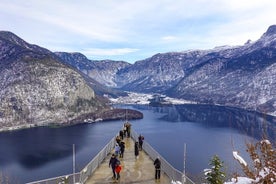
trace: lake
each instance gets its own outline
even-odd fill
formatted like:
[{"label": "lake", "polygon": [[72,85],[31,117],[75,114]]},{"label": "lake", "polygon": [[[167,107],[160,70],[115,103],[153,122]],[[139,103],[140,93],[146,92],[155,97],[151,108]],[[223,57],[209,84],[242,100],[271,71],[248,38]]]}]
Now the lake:
[{"label": "lake", "polygon": [[[165,158],[175,167],[182,171],[184,163],[184,143],[187,147],[186,154],[186,173],[194,179],[202,175],[203,169],[211,167],[207,164],[214,155],[218,155],[223,162],[227,173],[240,172],[240,165],[233,159],[232,152],[237,149],[246,161],[250,161],[245,146],[247,142],[254,142],[258,140],[265,134],[271,141],[275,143],[276,137],[276,121],[273,117],[255,112],[246,111],[239,109],[219,106],[205,105],[181,105],[161,107],[152,107],[144,105],[127,106],[127,108],[136,109],[140,111],[144,114],[144,118],[140,120],[131,121],[132,126],[137,133],[143,134],[146,140]],[[40,127],[10,132],[4,132],[0,133],[0,173],[8,177],[11,183],[23,183],[72,173],[73,169],[72,162],[73,158],[72,148],[75,143],[76,155],[76,170],[77,172],[84,168],[85,166],[123,126],[124,121],[111,121],[91,124],[84,124],[60,128]]]}]

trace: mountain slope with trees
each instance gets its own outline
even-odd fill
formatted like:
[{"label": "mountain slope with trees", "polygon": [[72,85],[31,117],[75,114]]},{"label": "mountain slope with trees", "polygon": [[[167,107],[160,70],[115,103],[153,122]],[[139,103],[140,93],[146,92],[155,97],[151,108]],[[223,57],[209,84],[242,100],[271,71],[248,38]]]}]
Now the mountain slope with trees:
[{"label": "mountain slope with trees", "polygon": [[2,31],[0,33],[0,86],[0,128],[5,130],[11,127],[18,128],[41,125],[56,124],[62,125],[67,124],[72,120],[83,114],[99,111],[101,109],[105,108],[105,104],[97,99],[93,89],[92,90],[81,75],[74,69],[60,62],[58,57],[46,49],[28,43],[10,32]]}]

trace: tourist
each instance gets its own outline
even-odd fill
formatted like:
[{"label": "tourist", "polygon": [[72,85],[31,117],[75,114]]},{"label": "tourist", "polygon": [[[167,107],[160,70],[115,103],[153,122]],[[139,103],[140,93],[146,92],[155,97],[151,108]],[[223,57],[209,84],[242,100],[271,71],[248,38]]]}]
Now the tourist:
[{"label": "tourist", "polygon": [[123,131],[124,133],[124,137],[128,136],[127,135],[127,125],[128,124],[124,123]]},{"label": "tourist", "polygon": [[160,158],[160,157],[157,157],[154,162],[155,170],[155,179],[156,181],[160,180],[161,163]]},{"label": "tourist", "polygon": [[139,145],[137,140],[134,145],[134,149],[135,159],[137,159],[139,154]]},{"label": "tourist", "polygon": [[140,134],[138,138],[139,144],[139,149],[142,150],[143,143],[144,139],[144,136],[143,136]]},{"label": "tourist", "polygon": [[112,178],[115,179],[116,178],[115,167],[116,169],[116,164],[118,161],[118,159],[117,159],[115,154],[112,154],[112,155],[109,162],[109,167],[111,167],[112,168],[113,176]]},{"label": "tourist", "polygon": [[117,157],[120,153],[120,148],[119,144],[121,143],[116,143],[115,146],[114,151],[115,149],[115,154]]},{"label": "tourist", "polygon": [[121,138],[118,134],[118,137],[117,135],[115,139],[118,144],[120,143],[121,139]]},{"label": "tourist", "polygon": [[131,124],[128,122],[125,123],[125,124],[127,136],[129,139],[130,135],[131,129]]},{"label": "tourist", "polygon": [[120,147],[120,158],[123,158],[124,154],[125,146],[125,142],[121,141],[119,145]]},{"label": "tourist", "polygon": [[119,132],[120,139],[123,140],[124,138],[124,132],[125,131],[121,130]]}]

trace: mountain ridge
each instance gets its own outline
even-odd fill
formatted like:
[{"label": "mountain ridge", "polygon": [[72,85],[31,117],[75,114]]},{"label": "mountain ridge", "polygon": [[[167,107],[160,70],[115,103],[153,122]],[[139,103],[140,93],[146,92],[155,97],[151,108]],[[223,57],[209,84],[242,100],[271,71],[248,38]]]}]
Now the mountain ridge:
[{"label": "mountain ridge", "polygon": [[90,60],[81,53],[73,53],[57,52],[53,54],[63,63],[69,65],[82,73],[84,78],[90,78],[92,83],[99,83],[109,88],[102,90],[101,96],[114,89],[137,92],[148,93],[157,93],[164,94],[168,96],[206,104],[217,104],[259,111],[276,116],[276,96],[275,92],[276,80],[276,25],[272,25],[267,30],[257,41],[249,41],[240,46],[222,46],[207,50],[192,50],[177,52],[158,53],[146,59],[137,61],[132,64],[122,61],[102,60],[104,61]]},{"label": "mountain ridge", "polygon": [[248,42],[240,46],[222,46],[207,50],[192,50],[177,52],[158,53],[149,58],[137,61],[133,64],[111,71],[105,74],[110,80],[108,84],[106,80],[96,79],[104,85],[109,85],[112,83],[112,87],[127,91],[141,92],[146,93],[158,93],[167,95],[173,97],[191,100],[201,103],[206,103],[226,105],[255,110],[271,114],[276,115],[276,103],[275,84],[276,78],[275,74],[276,52],[276,25],[272,25],[267,30],[258,40]]}]

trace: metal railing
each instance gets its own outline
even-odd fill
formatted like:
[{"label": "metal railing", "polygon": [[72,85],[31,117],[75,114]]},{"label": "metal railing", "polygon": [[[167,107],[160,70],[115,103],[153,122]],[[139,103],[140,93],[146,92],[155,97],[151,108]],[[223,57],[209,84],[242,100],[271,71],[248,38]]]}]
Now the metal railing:
[{"label": "metal railing", "polygon": [[26,184],[62,184],[85,183],[86,181],[93,173],[107,156],[114,148],[115,144],[115,138],[112,138],[106,145],[80,172],[73,174],[65,175],[47,179],[36,181],[28,183]]},{"label": "metal railing", "polygon": [[[182,172],[176,169],[159,154],[155,149],[150,146],[150,144],[145,141],[143,143],[143,150],[149,155],[152,160],[154,160],[158,157],[159,157],[162,164],[161,165],[161,171],[167,174],[170,179],[174,181],[179,181],[181,182],[186,181],[183,183],[188,184],[194,184],[194,183],[191,179],[186,176],[184,176]],[[136,141],[138,140],[138,136],[139,136],[136,132],[132,130],[131,135],[132,138]]]},{"label": "metal railing", "polygon": [[68,184],[75,183],[80,180],[80,173],[74,173],[76,174],[71,174],[60,176],[55,177],[37,181],[26,183],[29,184]]},{"label": "metal railing", "polygon": [[[43,180],[31,182],[26,184],[69,184],[78,183],[82,184],[86,182],[87,180],[94,172],[99,166],[102,162],[114,148],[115,144],[116,143],[115,138],[112,138],[100,152],[78,173],[60,176]],[[144,140],[143,146],[143,150],[149,155],[152,160],[155,160],[158,156],[160,159],[162,164],[161,165],[161,171],[167,174],[170,179],[174,181],[178,181],[182,182],[184,177],[182,172],[176,169],[170,164],[154,149],[145,141]],[[138,134],[134,131],[132,129],[131,134],[132,139],[137,140],[138,140]],[[185,184],[194,184],[194,182],[186,176],[185,179]]]},{"label": "metal railing", "polygon": [[114,148],[115,146],[115,138],[112,138],[109,142],[87,165],[80,173],[80,183],[85,183],[86,181],[93,173],[107,156]]}]

